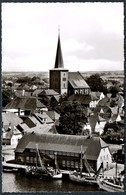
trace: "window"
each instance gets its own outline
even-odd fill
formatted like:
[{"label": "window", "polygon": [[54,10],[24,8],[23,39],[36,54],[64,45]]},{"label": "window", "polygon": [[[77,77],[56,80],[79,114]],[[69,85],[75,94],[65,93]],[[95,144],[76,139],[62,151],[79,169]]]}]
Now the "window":
[{"label": "window", "polygon": [[62,161],[62,166],[65,167],[65,160]]},{"label": "window", "polygon": [[76,93],[74,94],[79,94],[78,90],[73,91]]},{"label": "window", "polygon": [[65,87],[65,82],[64,84],[64,89]]},{"label": "window", "polygon": [[36,163],[36,157],[34,157],[34,163]]},{"label": "window", "polygon": [[74,156],[78,157],[78,154],[76,152]]},{"label": "window", "polygon": [[72,154],[68,152],[67,151],[66,155],[69,156]]},{"label": "window", "polygon": [[26,157],[26,162],[29,162],[29,156]]},{"label": "window", "polygon": [[71,167],[74,168],[74,161],[71,161]]},{"label": "window", "polygon": [[66,78],[64,76],[63,81],[66,81]]},{"label": "window", "polygon": [[87,89],[85,89],[85,94],[88,95],[89,94],[89,90]]},{"label": "window", "polygon": [[80,94],[83,94],[83,89],[80,89]]},{"label": "window", "polygon": [[58,152],[58,155],[62,155],[62,152]]},{"label": "window", "polygon": [[33,157],[30,157],[30,162],[33,163]]},{"label": "window", "polygon": [[75,162],[75,168],[79,168],[79,163],[77,162]]},{"label": "window", "polygon": [[17,160],[19,162],[24,162],[24,158],[20,156],[19,156]]},{"label": "window", "polygon": [[67,167],[70,167],[70,161],[67,161]]}]

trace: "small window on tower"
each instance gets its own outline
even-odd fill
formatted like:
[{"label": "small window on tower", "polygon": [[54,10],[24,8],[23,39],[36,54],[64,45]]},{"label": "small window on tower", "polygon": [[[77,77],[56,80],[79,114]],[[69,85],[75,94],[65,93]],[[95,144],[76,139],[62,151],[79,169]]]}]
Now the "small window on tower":
[{"label": "small window on tower", "polygon": [[64,84],[64,89],[65,87],[65,82]]},{"label": "small window on tower", "polygon": [[66,81],[66,78],[63,78],[63,81]]}]

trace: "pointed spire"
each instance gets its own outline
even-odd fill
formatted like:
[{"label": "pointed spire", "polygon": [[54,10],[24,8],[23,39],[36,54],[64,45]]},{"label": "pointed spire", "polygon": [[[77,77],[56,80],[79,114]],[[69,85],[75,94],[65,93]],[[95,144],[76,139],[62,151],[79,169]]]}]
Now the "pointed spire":
[{"label": "pointed spire", "polygon": [[64,68],[64,65],[63,60],[61,47],[60,38],[60,26],[58,26],[58,39],[57,48],[55,62],[55,67],[53,68]]}]

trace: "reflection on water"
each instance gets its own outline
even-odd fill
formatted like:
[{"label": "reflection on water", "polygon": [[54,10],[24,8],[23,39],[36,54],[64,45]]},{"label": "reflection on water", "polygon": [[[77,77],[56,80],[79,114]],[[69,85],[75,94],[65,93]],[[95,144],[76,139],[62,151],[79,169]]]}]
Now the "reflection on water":
[{"label": "reflection on water", "polygon": [[[69,181],[55,180],[42,179],[36,178],[27,177],[19,174],[20,173],[2,173],[2,192],[72,192],[83,191],[81,192],[88,191],[99,191],[98,187],[94,186],[88,186],[80,184],[76,184]],[[13,153],[6,151],[3,152],[6,160],[9,160],[14,158],[13,151],[11,152]]]},{"label": "reflection on water", "polygon": [[73,183],[69,181],[55,180],[42,179],[26,177],[21,175],[17,173],[3,173],[2,176],[2,192],[60,192],[77,191],[97,191],[99,190],[98,187],[94,186],[86,186],[78,184]]}]

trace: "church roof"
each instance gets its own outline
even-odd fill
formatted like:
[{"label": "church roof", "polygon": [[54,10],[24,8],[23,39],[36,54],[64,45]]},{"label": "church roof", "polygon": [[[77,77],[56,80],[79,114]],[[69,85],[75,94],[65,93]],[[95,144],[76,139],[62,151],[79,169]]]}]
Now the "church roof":
[{"label": "church roof", "polygon": [[68,78],[69,82],[72,86],[74,88],[90,88],[88,84],[86,82],[82,76],[80,72],[69,72],[68,74]]},{"label": "church roof", "polygon": [[54,68],[64,68],[63,58],[62,54],[61,45],[60,39],[60,35],[58,35],[58,39],[57,48],[55,61],[55,65]]}]

